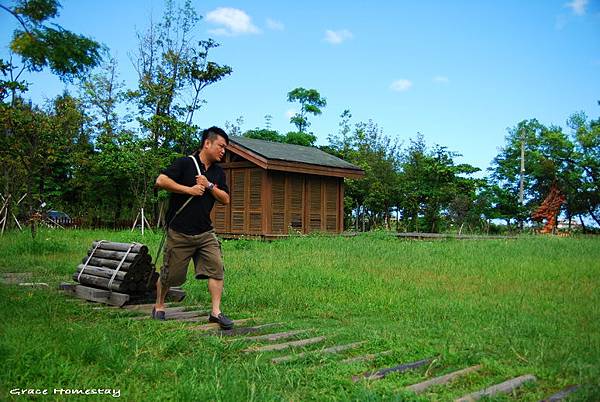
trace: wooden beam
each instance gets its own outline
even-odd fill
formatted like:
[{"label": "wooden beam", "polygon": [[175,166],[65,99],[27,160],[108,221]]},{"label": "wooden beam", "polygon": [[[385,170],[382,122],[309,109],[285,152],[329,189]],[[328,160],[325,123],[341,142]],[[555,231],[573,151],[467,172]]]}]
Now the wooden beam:
[{"label": "wooden beam", "polygon": [[227,150],[259,166],[264,169],[268,168],[267,167],[267,159],[231,141],[227,147]]},{"label": "wooden beam", "polygon": [[364,177],[364,171],[360,170],[339,168],[326,166],[314,165],[302,163],[273,160],[269,160],[265,168],[269,170],[281,171],[288,172],[301,173],[331,177],[343,177],[356,179]]},{"label": "wooden beam", "polygon": [[[218,323],[209,323],[209,324],[191,327],[186,329],[197,331],[207,331],[217,329],[221,328],[220,327]],[[251,319],[241,319],[239,320],[233,320],[233,323],[236,325],[244,323],[253,320]]]},{"label": "wooden beam", "polygon": [[81,299],[103,303],[115,306],[122,306],[128,302],[130,297],[128,294],[113,292],[106,290],[98,289],[77,284],[70,284],[64,283],[60,285],[61,289]]},{"label": "wooden beam", "polygon": [[[124,309],[146,313],[150,313],[154,307],[154,303],[150,303],[152,304],[130,305],[126,305],[122,307]],[[184,311],[189,307],[183,306],[179,306],[175,307],[169,307],[165,308],[166,313],[167,312],[179,312]]]},{"label": "wooden beam", "polygon": [[[208,321],[208,314],[210,314],[210,311],[175,311],[166,309],[165,320],[183,320],[192,318],[205,317]],[[143,316],[133,317],[130,319],[134,320],[138,320],[151,319],[151,317],[148,313]]]},{"label": "wooden beam", "polygon": [[224,169],[241,168],[252,168],[257,167],[257,165],[249,161],[237,161],[239,162],[218,163],[217,165]]},{"label": "wooden beam", "polygon": [[296,335],[308,332],[308,330],[296,330],[292,331],[270,334],[262,335],[243,338],[242,340],[247,341],[272,341],[289,338]]},{"label": "wooden beam", "polygon": [[351,379],[355,382],[359,381],[363,379],[372,380],[377,380],[383,378],[391,373],[395,373],[396,372],[400,373],[417,368],[421,367],[431,362],[433,358],[429,358],[414,362],[403,364],[398,365],[393,367],[381,369],[374,372],[366,372],[360,375],[354,376]]},{"label": "wooden beam", "polygon": [[[314,351],[314,353],[335,354],[349,349],[356,348],[365,343],[365,341],[360,341],[362,342],[358,342],[342,345],[338,345],[320,350]],[[276,364],[292,360],[301,358],[307,355],[309,353],[303,352],[298,354],[279,357],[271,359],[272,363]]]},{"label": "wooden beam", "polygon": [[266,328],[269,328],[275,326],[279,326],[283,323],[268,323],[260,325],[251,327],[236,327],[230,330],[218,330],[213,333],[206,334],[204,335],[211,336],[233,336],[242,335],[259,332]]},{"label": "wooden beam", "polygon": [[392,354],[393,350],[389,350],[378,353],[363,355],[350,358],[342,360],[340,363],[349,364],[359,362],[376,360],[375,359],[379,357]]},{"label": "wooden beam", "polygon": [[490,397],[496,395],[500,393],[509,393],[521,386],[526,382],[532,381],[536,381],[536,377],[532,375],[524,375],[522,376],[508,380],[499,384],[491,386],[480,391],[475,392],[464,396],[460,398],[455,400],[455,402],[469,402],[476,401],[484,397]]},{"label": "wooden beam", "polygon": [[424,391],[428,388],[436,385],[440,385],[448,383],[461,376],[480,370],[482,366],[480,365],[476,365],[444,375],[416,384],[407,387],[406,389],[416,393],[420,393]]},{"label": "wooden beam", "polygon": [[261,179],[262,183],[261,191],[262,189],[261,199],[262,225],[261,236],[271,232],[271,227],[272,211],[271,207],[272,199],[271,181],[267,170],[263,170]]},{"label": "wooden beam", "polygon": [[311,338],[295,341],[285,342],[287,343],[269,345],[261,347],[253,347],[242,350],[246,353],[257,352],[263,352],[278,351],[294,347],[305,346],[321,342],[326,338],[323,336]]},{"label": "wooden beam", "polygon": [[337,210],[338,218],[338,234],[344,231],[345,218],[344,205],[344,179],[339,177],[338,182],[338,212]]},{"label": "wooden beam", "polygon": [[571,394],[577,391],[580,387],[580,385],[572,385],[546,398],[542,401],[540,402],[556,402],[564,400],[567,397]]}]

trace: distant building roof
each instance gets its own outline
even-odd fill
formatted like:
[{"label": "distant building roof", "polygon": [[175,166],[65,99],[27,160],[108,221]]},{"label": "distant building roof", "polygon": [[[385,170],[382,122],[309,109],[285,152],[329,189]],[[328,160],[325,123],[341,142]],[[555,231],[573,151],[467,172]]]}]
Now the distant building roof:
[{"label": "distant building roof", "polygon": [[[331,171],[347,172],[342,176],[351,177],[359,177],[365,174],[363,170],[359,167],[327,153],[317,148],[290,144],[281,143],[235,136],[237,137],[230,137],[230,142],[229,149],[233,151],[244,151],[245,157],[252,156],[256,157],[252,161],[259,164],[265,169],[280,170],[277,166],[282,166],[282,163],[288,165],[289,163],[303,165],[310,165],[316,167],[327,168]],[[260,161],[264,163],[257,163]]]}]

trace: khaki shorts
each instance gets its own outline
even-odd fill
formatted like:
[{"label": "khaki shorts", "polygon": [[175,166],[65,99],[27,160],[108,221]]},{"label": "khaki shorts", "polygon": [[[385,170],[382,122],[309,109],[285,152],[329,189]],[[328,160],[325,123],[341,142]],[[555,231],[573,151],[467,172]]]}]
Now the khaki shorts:
[{"label": "khaki shorts", "polygon": [[211,278],[219,280],[223,280],[224,276],[224,269],[222,257],[221,245],[213,230],[197,235],[187,235],[168,229],[167,239],[164,251],[163,265],[161,269],[160,278],[163,285],[171,287],[182,285],[186,279],[189,262],[193,259],[196,279],[206,279]]}]

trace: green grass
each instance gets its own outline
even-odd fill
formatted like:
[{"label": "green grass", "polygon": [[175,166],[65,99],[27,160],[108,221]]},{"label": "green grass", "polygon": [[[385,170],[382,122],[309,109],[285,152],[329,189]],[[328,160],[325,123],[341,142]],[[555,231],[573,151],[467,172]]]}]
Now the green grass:
[{"label": "green grass", "polygon": [[[260,322],[283,322],[274,332],[289,329],[315,328],[310,335],[327,335],[327,340],[306,350],[364,340],[368,341],[358,349],[330,356],[316,354],[284,364],[272,366],[269,359],[289,352],[276,352],[259,355],[242,353],[249,343],[228,338],[205,337],[185,329],[190,323],[139,321],[129,320],[130,313],[112,309],[94,309],[91,303],[78,304],[54,289],[59,282],[68,281],[93,240],[136,241],[148,243],[154,256],[161,235],[102,231],[47,231],[32,241],[28,234],[11,233],[0,238],[0,272],[34,272],[31,281],[50,283],[48,290],[0,285],[3,318],[0,330],[0,399],[21,399],[8,393],[13,388],[49,389],[60,388],[119,388],[124,400],[360,400],[449,400],[523,374],[533,374],[539,379],[509,396],[498,397],[492,400],[536,401],[574,383],[585,386],[570,399],[577,401],[600,401],[600,238],[523,237],[516,240],[409,241],[374,233],[350,238],[318,236],[267,242],[245,240],[225,241],[226,288],[223,304],[224,311],[233,318],[258,317]],[[483,364],[483,370],[417,397],[403,390],[405,386],[475,364]],[[351,377],[362,372],[426,358],[435,357],[433,365],[378,381],[353,383]],[[190,279],[184,287],[188,294],[184,304],[209,306],[205,283]],[[339,362],[344,357],[388,350],[394,352],[373,362],[344,365]],[[78,397],[89,401],[111,397]]]}]

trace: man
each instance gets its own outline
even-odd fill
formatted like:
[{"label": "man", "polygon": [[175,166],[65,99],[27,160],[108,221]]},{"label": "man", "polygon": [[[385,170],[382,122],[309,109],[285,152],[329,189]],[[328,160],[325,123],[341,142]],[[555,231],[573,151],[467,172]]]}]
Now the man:
[{"label": "man", "polygon": [[186,279],[188,265],[190,260],[194,261],[196,279],[207,279],[209,292],[211,296],[212,306],[209,322],[216,322],[224,329],[231,329],[234,323],[220,311],[220,305],[223,288],[224,270],[220,245],[211,223],[210,214],[215,201],[225,205],[230,203],[229,191],[223,169],[216,164],[223,158],[229,140],[225,131],[217,127],[211,127],[203,132],[200,150],[189,157],[178,158],[169,168],[162,171],[156,181],[156,186],[171,192],[170,205],[167,214],[167,237],[162,268],[156,285],[157,289],[156,303],[152,312],[152,319],[165,320],[165,297],[170,287],[182,285]]}]

